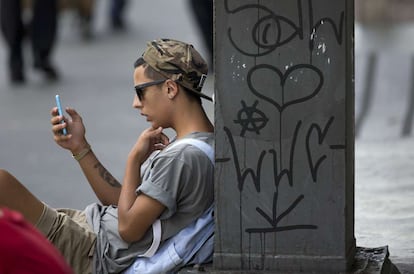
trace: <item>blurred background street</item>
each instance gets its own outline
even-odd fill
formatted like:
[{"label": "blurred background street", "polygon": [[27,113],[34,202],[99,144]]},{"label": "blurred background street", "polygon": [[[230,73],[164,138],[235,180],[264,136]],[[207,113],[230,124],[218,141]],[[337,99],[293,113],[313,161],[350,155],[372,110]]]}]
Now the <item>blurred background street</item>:
[{"label": "blurred background street", "polygon": [[405,0],[400,1],[388,0],[356,0],[355,55],[355,129],[356,133],[355,152],[355,235],[359,246],[370,247],[388,245],[392,262],[397,265],[402,273],[414,273],[414,160],[414,134],[413,130],[414,98],[414,2]]},{"label": "blurred background street", "polygon": [[[76,13],[72,8],[59,12],[58,37],[52,60],[62,77],[58,82],[46,82],[43,75],[31,70],[30,47],[25,45],[26,85],[10,85],[6,66],[7,54],[4,40],[0,38],[0,168],[8,170],[26,185],[38,197],[54,207],[68,207],[82,209],[96,199],[76,163],[68,152],[61,149],[54,143],[50,129],[50,110],[55,104],[53,95],[60,93],[63,106],[72,106],[82,115],[87,131],[87,137],[93,149],[104,165],[121,181],[126,155],[139,134],[148,125],[132,107],[134,93],[132,76],[133,63],[145,47],[146,41],[161,37],[169,37],[193,43],[207,57],[208,51],[202,39],[187,1],[150,0],[128,1],[125,13],[126,30],[115,31],[109,27],[108,7],[110,1],[96,1],[92,26],[92,38],[85,40],[79,27]],[[362,8],[356,4],[360,9],[355,30],[355,114],[356,130],[355,175],[355,235],[358,246],[369,247],[389,246],[391,260],[404,273],[414,273],[414,133],[412,129],[414,113],[414,22],[409,20],[411,15],[398,14],[383,21],[384,15],[376,17]],[[214,78],[210,75],[205,91],[211,95],[214,89]],[[214,105],[208,102],[204,102],[209,116],[213,119]],[[386,4],[386,0],[378,0],[370,7]],[[404,15],[408,20],[396,20]]]}]

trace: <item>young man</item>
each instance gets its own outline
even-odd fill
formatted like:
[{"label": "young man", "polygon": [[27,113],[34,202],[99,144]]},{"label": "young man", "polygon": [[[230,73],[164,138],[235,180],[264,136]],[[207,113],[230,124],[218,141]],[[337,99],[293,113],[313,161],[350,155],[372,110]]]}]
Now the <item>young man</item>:
[{"label": "young man", "polygon": [[[55,142],[62,147],[71,151],[101,203],[88,206],[85,211],[69,210],[55,210],[45,205],[24,188],[13,176],[5,171],[0,171],[0,204],[21,212],[27,220],[36,225],[63,254],[76,273],[108,273],[118,273],[127,268],[139,255],[148,254],[155,242],[153,225],[161,220],[161,243],[174,235],[198,218],[209,208],[213,201],[213,164],[207,155],[200,149],[193,145],[179,141],[187,138],[196,139],[212,146],[214,128],[202,108],[200,97],[212,99],[200,92],[207,73],[206,63],[192,45],[169,39],[160,39],[149,42],[143,56],[135,62],[134,81],[136,94],[133,105],[151,125],[140,135],[129,153],[122,185],[103,167],[93,152],[85,136],[85,129],[80,115],[72,108],[65,109],[71,119],[58,116],[57,109],[53,107],[51,121]],[[170,141],[163,132],[163,128],[173,128],[176,133],[176,138]],[[66,136],[61,134],[63,127],[69,131]]]}]

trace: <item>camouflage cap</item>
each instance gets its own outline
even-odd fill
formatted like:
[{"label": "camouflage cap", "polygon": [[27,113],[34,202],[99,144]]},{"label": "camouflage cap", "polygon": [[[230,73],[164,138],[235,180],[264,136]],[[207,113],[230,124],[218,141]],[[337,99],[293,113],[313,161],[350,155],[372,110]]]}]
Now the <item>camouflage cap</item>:
[{"label": "camouflage cap", "polygon": [[173,80],[195,93],[199,96],[212,101],[212,98],[206,95],[201,92],[204,83],[208,72],[208,67],[205,61],[192,45],[179,41],[171,39],[160,39],[147,42],[147,48],[142,56],[145,62],[155,70],[164,76]]}]

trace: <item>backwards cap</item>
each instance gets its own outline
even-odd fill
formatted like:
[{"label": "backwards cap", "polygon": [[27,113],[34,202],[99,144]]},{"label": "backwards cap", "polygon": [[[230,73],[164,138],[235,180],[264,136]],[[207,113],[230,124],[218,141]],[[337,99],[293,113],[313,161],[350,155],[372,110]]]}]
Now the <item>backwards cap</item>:
[{"label": "backwards cap", "polygon": [[205,61],[192,45],[179,41],[171,39],[158,39],[147,43],[147,48],[142,56],[145,62],[151,67],[162,75],[175,81],[195,93],[199,96],[212,101],[212,98],[202,93],[201,91],[208,73],[208,68]]}]

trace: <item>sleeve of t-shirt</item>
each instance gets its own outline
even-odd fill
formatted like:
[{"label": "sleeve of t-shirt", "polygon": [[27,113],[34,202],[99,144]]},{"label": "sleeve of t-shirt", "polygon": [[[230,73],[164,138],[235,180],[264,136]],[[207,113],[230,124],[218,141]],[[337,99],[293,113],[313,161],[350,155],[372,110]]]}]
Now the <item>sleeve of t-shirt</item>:
[{"label": "sleeve of t-shirt", "polygon": [[149,196],[163,204],[167,209],[162,214],[160,219],[165,219],[170,217],[176,212],[178,195],[181,187],[189,180],[190,169],[181,159],[174,157],[158,157],[152,164],[150,175],[146,178],[143,181],[137,191]]}]

